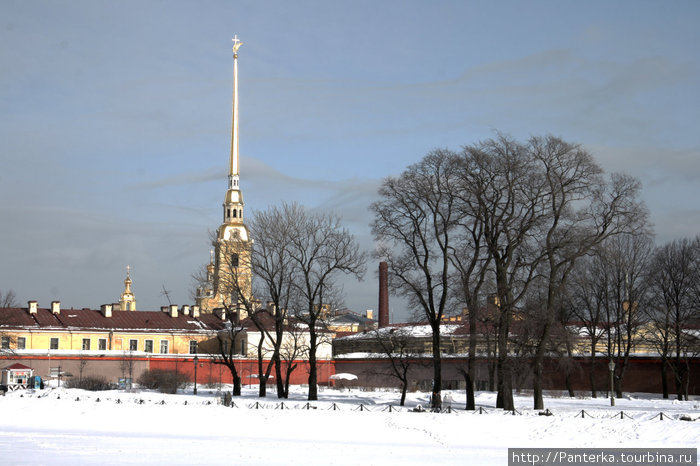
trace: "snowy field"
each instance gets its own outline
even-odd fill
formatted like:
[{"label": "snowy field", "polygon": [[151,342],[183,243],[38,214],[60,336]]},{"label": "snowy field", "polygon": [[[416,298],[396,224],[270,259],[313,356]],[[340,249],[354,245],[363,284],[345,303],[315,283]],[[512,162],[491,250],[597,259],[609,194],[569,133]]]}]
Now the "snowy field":
[{"label": "snowy field", "polygon": [[[399,395],[394,392],[372,392],[325,389],[318,394],[321,400],[308,404],[300,387],[282,406],[273,393],[263,400],[257,399],[255,389],[245,389],[243,398],[234,398],[236,407],[228,408],[218,404],[217,391],[200,387],[198,397],[188,393],[169,395],[148,391],[88,392],[74,389],[55,388],[35,392],[17,391],[0,398],[0,464],[303,464],[353,464],[450,465],[455,464],[506,465],[508,447],[697,447],[700,436],[700,399],[683,402],[664,400],[654,395],[631,395],[617,401],[617,406],[610,408],[608,399],[547,397],[545,403],[552,416],[542,416],[531,409],[531,396],[516,396],[516,415],[495,410],[495,393],[478,392],[477,405],[483,413],[463,411],[464,392],[449,392],[454,399],[453,412],[434,413],[410,411],[418,405],[428,405],[428,393],[410,393],[406,408],[396,410]],[[687,415],[696,422],[679,420]]]}]

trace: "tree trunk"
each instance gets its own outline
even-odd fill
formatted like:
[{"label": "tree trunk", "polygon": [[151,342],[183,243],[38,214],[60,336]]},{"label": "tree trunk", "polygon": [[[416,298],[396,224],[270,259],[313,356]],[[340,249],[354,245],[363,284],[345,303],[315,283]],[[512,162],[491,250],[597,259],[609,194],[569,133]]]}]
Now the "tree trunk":
[{"label": "tree trunk", "polygon": [[595,355],[595,342],[592,343],[591,352],[589,372],[589,378],[591,390],[591,394],[592,398],[597,398],[597,393],[595,377],[596,356]]},{"label": "tree trunk", "polygon": [[505,410],[510,410],[514,409],[514,403],[512,389],[512,374],[507,351],[510,314],[510,310],[506,309],[503,313],[498,338],[498,350],[497,371],[498,383],[497,408],[501,408]]},{"label": "tree trunk", "polygon": [[488,370],[488,390],[492,392],[496,391],[496,364],[495,359],[490,359],[487,364]]},{"label": "tree trunk", "polygon": [[574,399],[575,395],[575,392],[572,385],[570,368],[566,368],[566,375],[565,382],[569,397]]},{"label": "tree trunk", "polygon": [[309,347],[309,357],[308,400],[311,401],[318,399],[317,374],[317,362],[316,357],[317,337],[315,327],[315,321],[308,325],[310,330]]},{"label": "tree trunk", "polygon": [[441,362],[440,339],[439,327],[440,323],[439,320],[436,324],[434,321],[431,325],[433,327],[432,331],[433,359],[433,383],[431,401],[431,408],[435,410],[441,409],[441,390],[442,386],[441,373]]},{"label": "tree trunk", "polygon": [[476,372],[476,356],[477,334],[477,325],[476,312],[477,306],[474,302],[472,306],[473,311],[469,313],[469,324],[470,330],[469,341],[468,372],[465,376],[466,388],[466,410],[475,410],[474,387],[474,383]]},{"label": "tree trunk", "polygon": [[282,376],[282,361],[279,352],[274,358],[276,383],[277,389],[277,394],[278,398],[285,398],[284,384]]},{"label": "tree trunk", "polygon": [[661,375],[662,389],[663,399],[669,399],[669,390],[667,376],[667,359],[664,354],[661,359]]},{"label": "tree trunk", "polygon": [[233,396],[240,396],[241,394],[241,378],[237,373],[232,371],[233,385]]},{"label": "tree trunk", "polygon": [[[472,378],[469,373],[464,374],[465,378],[466,386],[466,410],[475,410],[475,396],[474,383]],[[471,367],[469,372],[472,372]]]},{"label": "tree trunk", "polygon": [[534,363],[533,378],[533,409],[538,410],[544,409],[543,395],[542,378],[542,363],[541,358],[536,356]]},{"label": "tree trunk", "polygon": [[408,381],[409,380],[406,379],[402,380],[402,389],[400,402],[400,406],[404,406],[405,402],[408,385]]}]

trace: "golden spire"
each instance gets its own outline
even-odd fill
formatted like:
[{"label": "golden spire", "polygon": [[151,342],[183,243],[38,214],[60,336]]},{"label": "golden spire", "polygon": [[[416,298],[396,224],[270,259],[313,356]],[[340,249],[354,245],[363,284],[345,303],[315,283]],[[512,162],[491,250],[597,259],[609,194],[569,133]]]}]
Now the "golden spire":
[{"label": "golden spire", "polygon": [[231,144],[229,179],[229,189],[238,189],[239,163],[239,121],[238,98],[238,73],[237,68],[238,50],[243,43],[235,35],[233,41],[233,90]]},{"label": "golden spire", "polygon": [[135,298],[131,289],[132,281],[130,277],[130,267],[131,266],[127,265],[127,273],[126,278],[124,281],[125,288],[120,298],[120,310],[135,311]]}]

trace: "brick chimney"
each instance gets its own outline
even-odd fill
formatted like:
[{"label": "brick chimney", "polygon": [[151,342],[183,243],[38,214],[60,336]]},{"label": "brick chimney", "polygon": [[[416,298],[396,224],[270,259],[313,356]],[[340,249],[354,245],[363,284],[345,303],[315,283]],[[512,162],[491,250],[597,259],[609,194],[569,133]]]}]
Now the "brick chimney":
[{"label": "brick chimney", "polygon": [[110,318],[112,317],[112,313],[113,305],[111,304],[105,304],[101,305],[101,311],[103,314],[105,318]]},{"label": "brick chimney", "polygon": [[37,301],[35,301],[31,300],[33,301],[28,301],[28,311],[30,315],[34,315],[37,314],[37,308],[38,304]]},{"label": "brick chimney", "polygon": [[54,315],[56,315],[60,314],[60,301],[52,301],[51,304],[51,310]]},{"label": "brick chimney", "polygon": [[192,317],[195,318],[199,318],[200,316],[200,307],[196,305],[192,307]]},{"label": "brick chimney", "polygon": [[382,260],[379,265],[379,291],[378,314],[378,328],[387,327],[389,324],[389,309],[388,286],[388,264]]}]

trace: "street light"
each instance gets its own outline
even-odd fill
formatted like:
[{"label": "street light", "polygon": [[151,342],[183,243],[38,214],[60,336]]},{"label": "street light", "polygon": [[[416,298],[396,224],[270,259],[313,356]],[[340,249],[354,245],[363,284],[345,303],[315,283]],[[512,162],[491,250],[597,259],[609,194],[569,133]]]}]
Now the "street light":
[{"label": "street light", "polygon": [[608,366],[610,374],[610,400],[611,406],[615,406],[614,387],[614,374],[615,364],[611,358],[610,360]]},{"label": "street light", "polygon": [[197,395],[197,371],[198,361],[198,357],[195,355],[193,359],[194,365],[194,387],[193,394],[196,395]]}]

